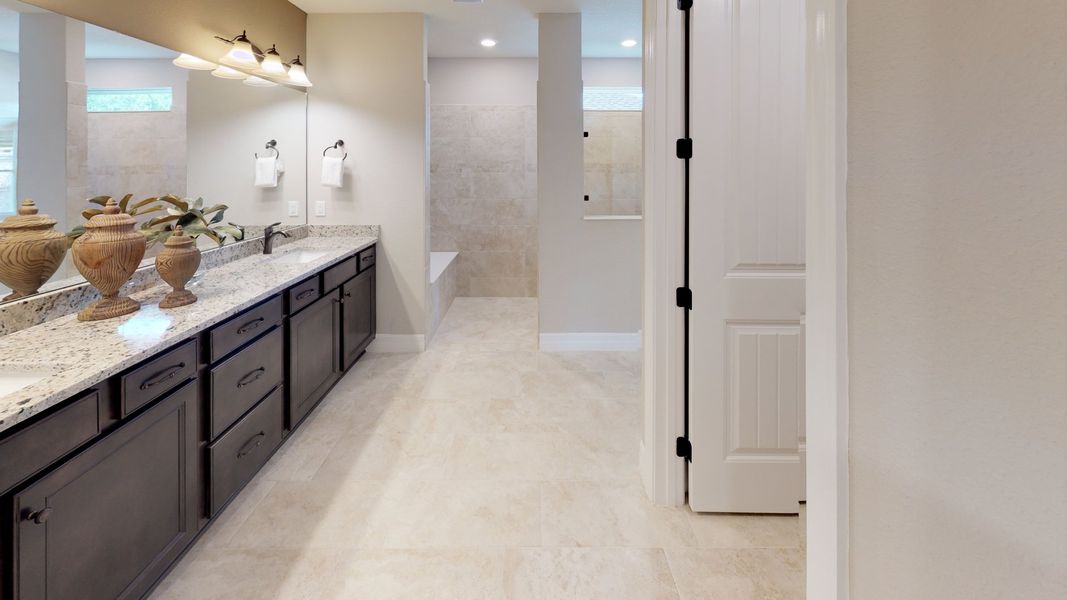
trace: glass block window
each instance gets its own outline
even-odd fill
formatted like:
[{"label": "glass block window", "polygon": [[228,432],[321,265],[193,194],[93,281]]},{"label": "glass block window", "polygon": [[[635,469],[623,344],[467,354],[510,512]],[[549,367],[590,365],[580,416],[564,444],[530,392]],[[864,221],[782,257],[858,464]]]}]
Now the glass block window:
[{"label": "glass block window", "polygon": [[583,91],[583,109],[587,111],[641,111],[643,107],[643,91],[641,87],[585,87]]},{"label": "glass block window", "polygon": [[87,111],[91,113],[141,112],[168,112],[172,109],[173,97],[172,88],[167,87],[161,88],[140,88],[100,89],[90,88],[87,93]]},{"label": "glass block window", "polygon": [[8,119],[0,117],[0,216],[14,214],[16,207],[15,189],[16,181],[15,159],[17,124],[17,118]]}]

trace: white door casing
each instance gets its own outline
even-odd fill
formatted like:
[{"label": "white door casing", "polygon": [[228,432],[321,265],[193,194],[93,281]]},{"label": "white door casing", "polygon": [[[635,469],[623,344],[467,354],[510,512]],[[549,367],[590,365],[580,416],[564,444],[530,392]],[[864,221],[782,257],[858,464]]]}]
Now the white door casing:
[{"label": "white door casing", "polygon": [[805,240],[804,229],[805,17],[803,0],[708,0],[693,7],[692,78],[691,250],[690,261],[693,308],[690,319],[690,436],[694,457],[689,469],[689,502],[694,510],[712,512],[796,513],[804,494],[804,364]]}]

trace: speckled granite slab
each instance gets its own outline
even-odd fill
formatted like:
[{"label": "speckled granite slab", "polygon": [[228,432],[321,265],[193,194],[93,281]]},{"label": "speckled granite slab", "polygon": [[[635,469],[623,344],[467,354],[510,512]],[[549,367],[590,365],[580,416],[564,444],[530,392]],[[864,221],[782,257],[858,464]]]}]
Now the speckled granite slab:
[{"label": "speckled granite slab", "polygon": [[[342,235],[335,237],[311,237],[291,243],[270,257],[261,254],[240,259],[197,274],[189,288],[200,298],[195,304],[162,311],[157,304],[170,288],[162,284],[131,295],[142,304],[142,310],[127,316],[98,322],[79,322],[73,314],[13,333],[0,339],[0,381],[16,379],[27,374],[35,374],[42,379],[17,391],[0,397],[0,432],[41,412],[169,347],[202,331],[302,280],[310,273],[323,269],[375,243],[378,238]],[[323,256],[304,264],[279,263],[274,258],[298,250],[322,251]]]}]

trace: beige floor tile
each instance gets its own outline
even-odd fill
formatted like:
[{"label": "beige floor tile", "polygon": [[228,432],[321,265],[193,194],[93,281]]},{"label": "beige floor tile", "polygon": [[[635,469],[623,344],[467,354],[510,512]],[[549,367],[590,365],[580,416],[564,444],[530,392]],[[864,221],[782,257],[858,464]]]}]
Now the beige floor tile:
[{"label": "beige floor tile", "polygon": [[654,600],[679,598],[663,549],[613,548],[523,548],[509,550],[507,554],[506,581],[508,597],[515,600],[631,600]]},{"label": "beige floor tile", "polygon": [[187,556],[151,595],[154,600],[317,600],[324,597],[324,583],[329,575],[323,554],[294,550],[214,548],[206,550],[194,556]]},{"label": "beige floor tile", "polygon": [[716,548],[800,548],[802,543],[800,519],[796,516],[711,514],[696,513],[686,510],[688,519],[701,547]]},{"label": "beige floor tile", "polygon": [[412,479],[440,479],[448,477],[445,471],[446,460],[455,436],[450,433],[411,433],[396,431],[385,432],[349,433],[340,440],[315,474],[315,481],[351,482],[373,480]]},{"label": "beige floor tile", "polygon": [[639,482],[547,482],[542,485],[543,540],[545,546],[582,546],[667,547],[690,547],[696,545],[696,540],[683,509],[656,506],[651,503]]},{"label": "beige floor tile", "polygon": [[771,549],[668,549],[667,554],[673,576],[676,582],[682,599],[765,600],[803,600],[805,596],[804,585],[804,553],[799,550]]},{"label": "beige floor tile", "polygon": [[477,599],[492,600],[506,598],[504,583],[504,557],[499,550],[479,549],[427,549],[423,550],[368,550],[338,551],[326,558],[325,570],[329,573],[320,586],[322,600],[375,599],[421,599],[460,600]]}]

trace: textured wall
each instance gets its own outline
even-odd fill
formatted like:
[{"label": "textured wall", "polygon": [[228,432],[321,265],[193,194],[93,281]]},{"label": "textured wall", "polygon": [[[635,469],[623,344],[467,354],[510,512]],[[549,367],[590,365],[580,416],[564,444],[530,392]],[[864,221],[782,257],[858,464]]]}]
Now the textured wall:
[{"label": "textured wall", "polygon": [[586,204],[586,215],[641,215],[642,197],[642,113],[617,111],[584,111],[584,126],[589,135],[585,140],[585,193],[589,195],[589,200]]},{"label": "textured wall", "polygon": [[536,109],[532,106],[509,106],[437,105],[431,111],[431,250],[436,251],[458,251],[457,296],[537,296],[537,204]]},{"label": "textured wall", "polygon": [[1067,4],[1060,0],[1021,0],[1010,4],[964,0],[850,0],[848,7],[848,203],[851,562],[852,597],[863,600],[1063,599],[1067,593],[1067,70]]}]

